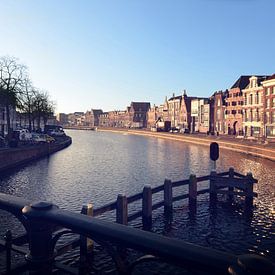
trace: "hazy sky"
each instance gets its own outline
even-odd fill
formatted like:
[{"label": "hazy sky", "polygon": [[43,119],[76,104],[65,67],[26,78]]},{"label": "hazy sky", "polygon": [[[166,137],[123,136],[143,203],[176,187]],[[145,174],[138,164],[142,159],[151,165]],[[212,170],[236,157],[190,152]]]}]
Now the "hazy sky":
[{"label": "hazy sky", "polygon": [[0,56],[7,55],[14,56],[28,66],[34,86],[47,90],[57,103],[57,112],[85,111],[92,108],[101,108],[105,111],[116,109],[124,109],[133,101],[149,101],[153,104],[162,104],[166,95],[171,96],[173,92],[180,94],[184,88],[189,95],[209,97],[216,90],[229,88],[241,74],[275,74],[275,0],[181,0],[177,1],[129,0],[122,1],[114,0],[76,0],[72,1],[66,0],[22,0],[12,1],[0,0]]}]

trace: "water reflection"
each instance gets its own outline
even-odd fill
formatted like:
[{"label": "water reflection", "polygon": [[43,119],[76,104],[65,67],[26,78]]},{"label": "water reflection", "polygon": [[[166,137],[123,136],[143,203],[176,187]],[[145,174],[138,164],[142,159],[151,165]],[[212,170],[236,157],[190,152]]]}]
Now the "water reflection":
[{"label": "water reflection", "polygon": [[[32,163],[24,168],[18,169],[11,175],[1,176],[0,191],[33,200],[49,200],[63,208],[79,212],[83,203],[92,202],[96,207],[115,199],[118,193],[133,194],[141,191],[144,185],[149,184],[153,187],[162,184],[165,178],[176,180],[187,178],[192,172],[198,176],[208,174],[212,165],[209,159],[209,151],[208,147],[187,144],[160,139],[118,134],[88,131],[67,131],[73,139],[73,145],[51,156]],[[221,202],[216,209],[209,209],[208,196],[199,196],[196,216],[191,216],[185,202],[178,203],[172,221],[163,216],[162,210],[154,212],[154,226],[153,230],[191,242],[237,253],[252,252],[262,253],[274,259],[275,251],[274,221],[275,221],[274,205],[275,185],[274,162],[245,155],[221,149],[220,158],[217,162],[218,171],[224,171],[231,167],[241,173],[251,172],[259,181],[255,188],[258,193],[258,197],[255,201],[256,206],[253,212],[248,215],[237,205],[230,205],[225,202]],[[6,217],[1,225],[1,234],[10,221]],[[140,221],[136,221],[135,225],[140,225]],[[184,192],[182,187],[178,192]],[[201,184],[206,187],[206,182]]]}]

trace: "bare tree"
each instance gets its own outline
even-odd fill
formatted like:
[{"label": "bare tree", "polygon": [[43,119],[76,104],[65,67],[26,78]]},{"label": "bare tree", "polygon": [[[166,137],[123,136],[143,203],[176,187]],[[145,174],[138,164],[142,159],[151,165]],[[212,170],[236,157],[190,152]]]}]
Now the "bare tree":
[{"label": "bare tree", "polygon": [[36,90],[34,99],[33,104],[34,110],[33,108],[34,118],[35,120],[36,118],[38,130],[39,129],[40,131],[41,125],[41,120],[43,120],[45,126],[49,117],[53,114],[54,110],[54,104],[51,100],[50,102],[49,96],[47,92],[43,91]]},{"label": "bare tree", "polygon": [[18,60],[12,57],[0,57],[0,93],[1,97],[0,99],[5,108],[6,112],[7,119],[8,137],[11,133],[10,112],[10,108],[13,107],[15,108],[17,103],[18,95],[21,91],[21,86],[23,80],[27,74],[26,66],[18,63]]},{"label": "bare tree", "polygon": [[33,87],[31,82],[29,78],[27,78],[23,80],[21,92],[18,98],[18,108],[20,111],[20,115],[27,116],[29,128],[29,131],[33,130],[32,129],[32,122],[34,109],[34,105],[36,92],[34,87]]}]

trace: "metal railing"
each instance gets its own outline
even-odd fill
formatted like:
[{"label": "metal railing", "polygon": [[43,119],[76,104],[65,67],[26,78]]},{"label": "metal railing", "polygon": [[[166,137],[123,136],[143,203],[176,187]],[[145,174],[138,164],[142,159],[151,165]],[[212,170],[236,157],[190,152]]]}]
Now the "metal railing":
[{"label": "metal railing", "polygon": [[[51,274],[54,268],[65,268],[54,260],[57,253],[55,246],[58,238],[63,234],[72,232],[91,239],[105,247],[116,265],[117,270],[121,274],[130,274],[136,265],[144,261],[155,259],[181,266],[189,270],[196,270],[207,272],[213,274],[257,274],[261,272],[263,274],[274,274],[274,265],[264,258],[256,255],[246,255],[238,256],[185,242],[181,240],[166,237],[156,234],[116,223],[107,222],[96,218],[81,214],[63,210],[52,204],[47,202],[30,203],[29,201],[5,194],[0,193],[0,208],[9,212],[16,216],[23,224],[26,230],[29,247],[26,257],[26,262],[24,268],[29,270],[31,274]],[[20,251],[15,243],[19,243],[19,239],[13,240],[10,234],[6,234],[6,241],[1,244],[7,252],[7,273],[12,272],[9,258],[11,249],[24,254],[24,250]],[[152,256],[148,256],[142,257],[126,265],[120,252],[122,248],[130,248]],[[129,203],[141,198],[139,194],[127,198]],[[61,227],[67,229],[56,234],[54,233],[57,227]],[[106,211],[113,207],[111,204],[102,208]],[[185,181],[174,183],[175,186],[186,183]],[[158,193],[163,188],[157,187],[154,190]],[[171,201],[171,194],[166,196]],[[202,177],[201,180],[206,180],[206,177]],[[117,206],[122,202],[118,202]],[[120,221],[124,221],[121,217]]]}]

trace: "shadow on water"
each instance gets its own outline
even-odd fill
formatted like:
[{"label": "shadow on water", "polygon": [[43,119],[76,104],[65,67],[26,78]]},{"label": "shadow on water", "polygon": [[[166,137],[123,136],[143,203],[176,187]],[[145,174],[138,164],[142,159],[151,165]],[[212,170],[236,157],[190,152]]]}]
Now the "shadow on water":
[{"label": "shadow on water", "polygon": [[[91,202],[95,208],[114,200],[119,193],[130,195],[141,192],[144,185],[150,185],[154,187],[163,184],[165,178],[173,181],[187,179],[191,173],[201,176],[209,174],[212,165],[209,159],[209,148],[154,138],[89,131],[72,131],[67,132],[73,139],[73,145],[49,157],[33,162],[0,177],[0,191],[22,197],[32,201],[43,200],[51,201],[64,209],[79,212],[83,204]],[[254,202],[254,211],[245,210],[239,203],[229,203],[221,196],[216,206],[210,206],[208,195],[199,195],[196,209],[190,212],[186,200],[175,204],[172,216],[163,213],[163,209],[159,209],[153,212],[153,220],[152,231],[189,242],[237,254],[252,252],[263,255],[275,260],[275,237],[274,233],[275,215],[274,205],[275,185],[274,162],[249,156],[243,154],[222,150],[217,165],[219,172],[226,171],[231,167],[243,174],[251,171],[254,177],[259,181],[254,190],[258,195]],[[17,222],[9,217],[5,212],[0,211],[1,224],[0,231],[2,236],[7,228],[14,228],[19,233],[21,229]],[[65,256],[63,260],[73,263],[77,258],[77,252]],[[141,219],[131,222],[131,226],[142,227]],[[135,204],[130,211],[135,211],[142,206]],[[108,220],[113,220],[114,214],[104,217]],[[158,195],[155,200],[161,200],[162,196]],[[202,183],[201,187],[206,187],[208,183]],[[105,266],[104,261],[100,261],[101,266]],[[176,192],[184,192],[183,188]]]}]

